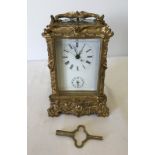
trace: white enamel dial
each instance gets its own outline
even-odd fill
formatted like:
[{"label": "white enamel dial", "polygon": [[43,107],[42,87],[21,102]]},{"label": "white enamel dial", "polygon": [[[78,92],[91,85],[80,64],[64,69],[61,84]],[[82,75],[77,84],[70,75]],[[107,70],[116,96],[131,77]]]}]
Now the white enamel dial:
[{"label": "white enamel dial", "polygon": [[82,88],[85,82],[83,78],[78,76],[79,77],[74,77],[71,82],[72,82],[72,86],[75,88]]},{"label": "white enamel dial", "polygon": [[100,58],[100,43],[101,43],[100,39],[57,39],[56,42],[56,55],[58,82],[58,86],[59,90],[66,91],[72,91],[70,90],[77,91],[93,91],[97,90],[98,79],[98,75]]},{"label": "white enamel dial", "polygon": [[85,70],[90,66],[93,61],[94,53],[93,54],[93,50],[90,46],[89,47],[87,43],[79,43],[78,39],[77,41],[76,39],[74,44],[74,42],[72,43],[68,43],[64,48],[62,55],[63,61],[66,66],[70,69],[76,71],[80,71]]}]

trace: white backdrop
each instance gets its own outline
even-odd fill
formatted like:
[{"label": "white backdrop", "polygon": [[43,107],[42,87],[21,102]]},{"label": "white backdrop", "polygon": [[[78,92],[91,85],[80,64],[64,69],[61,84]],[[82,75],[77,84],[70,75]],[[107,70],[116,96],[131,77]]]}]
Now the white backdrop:
[{"label": "white backdrop", "polygon": [[128,12],[127,8],[128,3],[127,0],[73,0],[28,0],[28,37],[27,35],[28,43],[28,60],[38,60],[47,59],[47,49],[46,44],[44,38],[42,38],[41,34],[46,25],[49,24],[50,20],[50,14],[55,15],[60,13],[64,13],[70,11],[86,11],[96,13],[101,15],[104,14],[105,16],[105,20],[114,32],[114,36],[112,37],[110,41],[109,46],[108,56],[127,56],[128,52]]}]

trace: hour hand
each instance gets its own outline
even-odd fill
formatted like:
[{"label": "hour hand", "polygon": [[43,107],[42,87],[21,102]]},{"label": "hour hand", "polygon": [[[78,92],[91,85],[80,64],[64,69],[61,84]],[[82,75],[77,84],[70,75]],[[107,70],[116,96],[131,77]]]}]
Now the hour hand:
[{"label": "hour hand", "polygon": [[73,48],[77,56],[78,52],[77,54],[77,49],[73,46],[70,44],[67,45],[69,46],[72,51]]},{"label": "hour hand", "polygon": [[74,56],[75,56],[74,53],[70,52],[72,51],[64,50],[66,53],[69,53],[73,55]]}]

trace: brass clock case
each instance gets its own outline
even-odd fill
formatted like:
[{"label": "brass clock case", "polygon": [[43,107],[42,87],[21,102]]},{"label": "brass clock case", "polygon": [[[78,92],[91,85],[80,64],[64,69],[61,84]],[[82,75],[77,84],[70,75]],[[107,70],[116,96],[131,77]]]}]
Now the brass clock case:
[{"label": "brass clock case", "polygon": [[[55,16],[51,16],[51,21],[49,25],[45,28],[42,34],[45,39],[46,39],[48,52],[48,66],[50,71],[51,79],[51,83],[52,93],[49,97],[51,104],[48,110],[48,115],[53,117],[62,114],[72,114],[78,116],[94,114],[98,114],[96,115],[105,117],[109,115],[109,110],[106,104],[107,98],[104,92],[104,87],[105,71],[107,67],[107,58],[108,44],[109,40],[113,35],[113,33],[108,25],[104,22],[104,15],[100,16],[96,14],[82,11],[80,12],[69,12],[64,14],[60,14]],[[56,60],[55,40],[59,38],[71,38],[78,39],[83,38],[81,39],[92,38],[101,38],[101,54],[99,72],[98,88],[96,92],[86,91],[88,92],[65,92],[59,91],[58,86]]]}]

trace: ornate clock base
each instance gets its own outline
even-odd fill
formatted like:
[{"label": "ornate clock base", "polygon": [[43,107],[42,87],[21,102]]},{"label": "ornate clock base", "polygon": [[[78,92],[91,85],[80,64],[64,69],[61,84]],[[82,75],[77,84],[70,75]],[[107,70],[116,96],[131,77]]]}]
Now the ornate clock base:
[{"label": "ornate clock base", "polygon": [[109,116],[109,109],[106,105],[107,98],[105,95],[101,96],[73,96],[72,98],[67,96],[57,96],[51,95],[49,96],[51,104],[51,105],[49,109],[48,110],[48,115],[52,117],[58,116],[61,114],[71,114],[75,115],[79,117],[79,116],[95,114],[98,116],[104,117]]}]

